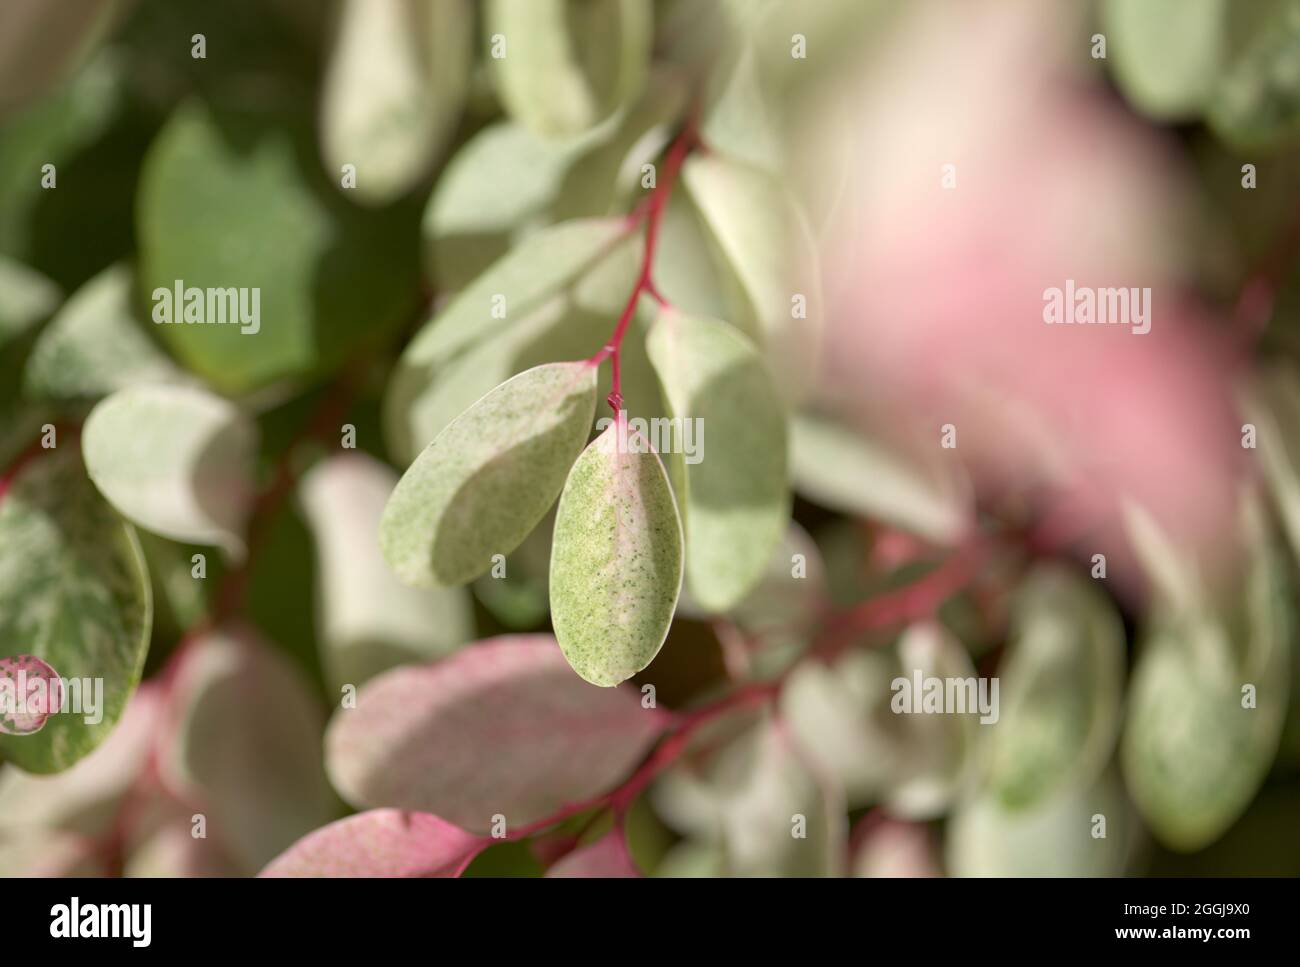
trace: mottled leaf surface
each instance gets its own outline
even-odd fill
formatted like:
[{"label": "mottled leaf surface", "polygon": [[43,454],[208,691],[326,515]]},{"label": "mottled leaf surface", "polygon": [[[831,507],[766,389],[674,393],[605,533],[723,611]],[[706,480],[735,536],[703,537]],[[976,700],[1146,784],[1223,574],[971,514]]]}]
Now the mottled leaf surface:
[{"label": "mottled leaf surface", "polygon": [[305,836],[264,868],[260,875],[264,877],[379,877],[402,878],[453,877],[482,849],[491,841],[469,833],[430,814],[389,809],[375,809],[339,820]]}]

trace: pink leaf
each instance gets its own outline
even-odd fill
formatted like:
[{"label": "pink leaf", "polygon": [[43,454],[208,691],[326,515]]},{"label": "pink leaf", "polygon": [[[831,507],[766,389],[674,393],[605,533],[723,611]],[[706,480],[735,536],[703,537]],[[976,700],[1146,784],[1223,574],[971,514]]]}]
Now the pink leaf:
[{"label": "pink leaf", "polygon": [[270,863],[259,875],[266,877],[454,877],[491,841],[471,834],[433,815],[389,809],[379,809],[352,816],[332,823],[307,835]]},{"label": "pink leaf", "polygon": [[50,715],[58,712],[64,700],[63,683],[57,672],[47,663],[34,655],[20,655],[9,658],[0,658],[0,734],[29,735],[41,731]]},{"label": "pink leaf", "polygon": [[546,877],[580,877],[625,878],[641,876],[628,850],[622,830],[616,828],[594,843],[572,853],[552,866],[546,873]]},{"label": "pink leaf", "polygon": [[361,690],[356,708],[337,711],[326,736],[327,767],[338,791],[358,808],[392,807],[434,813],[472,832],[499,832],[503,816],[510,832],[609,790],[642,759],[667,722],[661,711],[643,708],[635,691],[591,686],[574,674],[550,635],[501,637],[473,646],[435,664],[398,668],[373,680]]}]

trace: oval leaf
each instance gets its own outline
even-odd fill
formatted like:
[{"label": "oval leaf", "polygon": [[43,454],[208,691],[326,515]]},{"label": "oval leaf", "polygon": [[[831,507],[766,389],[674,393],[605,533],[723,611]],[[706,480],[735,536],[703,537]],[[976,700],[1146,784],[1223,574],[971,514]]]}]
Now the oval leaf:
[{"label": "oval leaf", "polygon": [[37,656],[79,685],[81,696],[68,689],[68,714],[53,715],[37,735],[0,736],[0,756],[28,772],[47,773],[65,769],[97,747],[114,728],[138,682],[152,629],[152,597],[143,555],[134,530],[103,500],[86,477],[74,448],[66,446],[23,467],[0,498],[0,640],[12,649]]},{"label": "oval leaf", "polygon": [[1105,0],[1102,6],[1103,26],[1110,44],[1110,63],[1124,93],[1144,114],[1162,120],[1182,120],[1196,117],[1211,93],[1219,69],[1228,10],[1223,0]]},{"label": "oval leaf", "polygon": [[125,516],[150,531],[175,540],[219,545],[235,556],[243,556],[242,527],[253,495],[252,464],[256,431],[250,419],[233,404],[194,386],[140,385],[122,390],[95,405],[83,429],[82,446],[89,475],[101,492]]},{"label": "oval leaf", "polygon": [[695,454],[674,454],[674,464],[686,474],[677,494],[684,498],[686,529],[686,579],[693,598],[705,611],[722,612],[734,607],[758,583],[789,522],[791,499],[787,483],[786,416],[771,375],[751,343],[734,328],[712,319],[685,317],[669,309],[660,314],[648,336],[648,350],[676,423],[675,440],[694,440]]},{"label": "oval leaf", "polygon": [[582,877],[605,878],[634,878],[642,876],[630,854],[622,828],[615,828],[593,843],[575,851],[558,861],[547,870],[545,876],[549,878]]},{"label": "oval leaf", "polygon": [[381,877],[397,878],[454,877],[491,841],[471,834],[430,814],[378,808],[339,820],[307,835],[275,859],[259,875],[263,877]]},{"label": "oval leaf", "polygon": [[510,828],[539,821],[568,804],[584,801],[611,788],[635,766],[666,724],[662,713],[644,708],[630,691],[592,689],[573,675],[551,637],[539,635],[491,639],[431,665],[395,669],[373,680],[360,691],[356,708],[337,711],[326,735],[326,760],[334,785],[347,800],[359,808],[391,807],[432,812],[476,834],[492,831],[494,815],[504,816]]},{"label": "oval leaf", "polygon": [[584,680],[602,686],[616,685],[649,665],[664,643],[675,609],[683,578],[683,536],[680,515],[662,463],[645,438],[628,426],[624,413],[586,448],[573,466],[560,499],[553,539],[550,578],[551,619],[564,656]]},{"label": "oval leaf", "polygon": [[384,557],[402,580],[415,586],[446,587],[468,582],[491,567],[493,555],[511,553],[543,517],[555,499],[588,434],[596,404],[597,367],[586,361],[538,365],[500,385],[459,416],[429,445],[401,478],[382,516],[379,534]]}]

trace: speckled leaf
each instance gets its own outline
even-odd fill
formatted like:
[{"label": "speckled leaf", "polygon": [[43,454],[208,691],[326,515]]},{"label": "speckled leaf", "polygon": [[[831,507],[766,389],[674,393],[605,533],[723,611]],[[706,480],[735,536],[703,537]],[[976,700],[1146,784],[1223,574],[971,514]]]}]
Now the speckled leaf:
[{"label": "speckled leaf", "polygon": [[644,709],[633,691],[593,689],[572,675],[552,637],[539,635],[493,639],[463,650],[435,664],[394,669],[371,681],[360,691],[356,708],[336,711],[326,736],[326,761],[334,786],[357,808],[391,807],[432,812],[469,831],[490,833],[495,815],[504,816],[510,829],[545,818],[566,804],[579,802],[608,790],[631,771],[666,725],[666,717],[655,709]]},{"label": "speckled leaf", "polygon": [[75,292],[38,336],[24,370],[24,393],[30,398],[42,400],[95,400],[117,390],[139,383],[186,381],[187,377],[141,330],[131,306],[132,275],[129,266],[117,265],[103,271]]},{"label": "speckled leaf", "polygon": [[217,838],[242,872],[251,875],[308,832],[336,818],[339,807],[326,779],[320,754],[324,722],[318,698],[298,668],[281,653],[246,630],[223,630],[191,639],[176,666],[167,711],[167,744],[158,764],[169,784],[204,804],[211,837]]},{"label": "speckled leaf", "polygon": [[545,874],[548,878],[583,877],[606,878],[634,878],[642,876],[632,858],[622,829],[615,828],[592,843],[579,848],[552,865]]},{"label": "speckled leaf", "polygon": [[443,148],[458,121],[470,75],[473,12],[467,0],[345,0],[324,83],[321,122],[322,153],[327,167],[336,177],[345,163],[357,166],[356,192],[365,201],[384,203],[414,187]]},{"label": "speckled leaf", "polygon": [[[807,219],[779,180],[755,168],[717,155],[691,156],[683,167],[682,179],[709,230],[720,269],[734,279],[731,310],[725,317],[754,336],[769,361],[785,396],[797,402],[808,395],[819,370],[821,356],[822,302],[819,262],[814,241]],[[802,311],[795,300],[802,296]]]},{"label": "speckled leaf", "polygon": [[474,638],[473,609],[468,592],[462,589],[413,589],[398,581],[383,559],[376,538],[384,506],[398,479],[390,468],[365,454],[336,455],[316,465],[301,481],[300,498],[317,547],[317,615],[322,662],[335,694],[345,682],[356,685],[395,665],[443,657]]},{"label": "speckled leaf", "polygon": [[466,583],[490,568],[493,555],[511,553],[546,514],[564,483],[564,479],[587,438],[596,404],[597,367],[584,361],[541,365],[511,378],[478,401],[441,432],[400,479],[383,514],[378,535],[385,559],[403,581],[418,586],[445,587]]},{"label": "speckled leaf", "polygon": [[490,45],[499,34],[506,42],[505,55],[491,59],[498,91],[508,113],[542,137],[556,138],[575,135],[587,130],[638,93],[645,81],[653,30],[650,0],[598,0],[589,3],[570,0],[488,0],[485,9],[485,31]]},{"label": "speckled leaf", "polygon": [[686,578],[693,600],[709,612],[722,612],[734,607],[756,585],[789,523],[791,498],[787,482],[786,413],[771,375],[752,344],[737,329],[715,320],[683,316],[670,309],[662,312],[650,331],[648,349],[674,419],[679,420],[683,436],[687,423],[693,423],[696,452],[688,461],[679,453],[672,457],[684,471],[684,485],[678,488],[678,498],[684,498],[686,531]]},{"label": "speckled leaf", "polygon": [[1102,25],[1109,44],[1107,59],[1124,94],[1146,115],[1162,120],[1179,120],[1197,117],[1214,87],[1220,65],[1228,10],[1225,0],[1104,0],[1101,7]]},{"label": "speckled leaf", "polygon": [[68,679],[103,679],[102,703],[93,713],[83,699],[83,714],[73,714],[77,703],[69,701],[69,714],[53,715],[38,734],[23,736],[0,735],[0,756],[29,772],[46,773],[64,770],[98,746],[117,722],[139,680],[150,635],[153,605],[143,556],[133,529],[119,518],[86,478],[74,447],[66,443],[58,451],[42,455],[21,470],[0,499],[0,640],[11,652],[37,655]]},{"label": "speckled leaf", "polygon": [[493,841],[469,833],[431,814],[390,809],[376,809],[342,819],[306,835],[263,869],[261,877],[377,877],[402,878],[454,877],[458,875],[473,857]]},{"label": "speckled leaf", "polygon": [[1110,757],[1119,728],[1124,683],[1125,641],[1122,625],[1109,600],[1083,579],[1056,568],[1041,568],[1031,574],[1016,596],[1010,645],[1000,667],[1000,713],[997,722],[981,726],[981,738],[987,742],[989,791],[1007,808],[1026,808],[1069,787],[1090,788]]},{"label": "speckled leaf", "polygon": [[146,529],[175,540],[219,545],[237,557],[243,554],[242,526],[253,496],[252,463],[256,432],[251,420],[230,402],[192,386],[140,385],[121,390],[97,404],[85,422],[81,445],[91,480],[120,513]]},{"label": "speckled leaf", "polygon": [[604,687],[619,684],[650,664],[666,639],[681,588],[684,556],[681,518],[663,464],[644,438],[622,420],[612,422],[587,448],[573,466],[560,499],[554,533],[550,575],[551,617],[561,649],[576,672],[587,681]]}]

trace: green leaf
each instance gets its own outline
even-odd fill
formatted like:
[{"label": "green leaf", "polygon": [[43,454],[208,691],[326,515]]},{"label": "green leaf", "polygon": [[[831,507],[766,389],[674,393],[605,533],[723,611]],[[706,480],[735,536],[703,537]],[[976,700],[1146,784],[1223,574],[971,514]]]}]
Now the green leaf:
[{"label": "green leaf", "polygon": [[118,265],[105,270],[78,289],[40,334],[24,368],[24,393],[30,398],[42,400],[96,399],[136,383],[177,382],[188,379],[141,330],[131,306],[132,275],[128,266]]},{"label": "green leaf", "polygon": [[337,181],[344,165],[356,166],[356,192],[364,201],[383,204],[414,187],[443,149],[458,122],[468,85],[472,55],[473,12],[466,0],[435,0],[431,3],[402,0],[347,0],[343,7],[324,83],[321,131],[322,152],[327,169]]},{"label": "green leaf", "polygon": [[1213,91],[1223,55],[1223,40],[1229,6],[1222,0],[1105,0],[1101,8],[1102,26],[1109,43],[1109,59],[1121,89],[1138,110],[1151,117],[1166,121],[1184,120],[1198,117]]},{"label": "green leaf", "polygon": [[1125,778],[1135,802],[1159,839],[1176,850],[1191,851],[1207,845],[1225,831],[1250,804],[1276,753],[1289,698],[1291,613],[1290,596],[1270,536],[1263,531],[1258,508],[1248,503],[1242,518],[1250,552],[1236,606],[1241,616],[1200,608],[1158,613],[1134,669],[1121,752]]},{"label": "green leaf", "polygon": [[0,256],[0,348],[30,329],[41,320],[49,316],[57,306],[61,298],[61,293],[57,285],[18,261]]},{"label": "green leaf", "polygon": [[810,392],[821,362],[822,302],[819,261],[809,223],[783,185],[768,173],[717,155],[695,155],[687,159],[682,172],[683,182],[709,229],[719,266],[733,279],[732,310],[724,317],[738,324],[761,344],[786,396],[798,401]]},{"label": "green leaf", "polygon": [[[356,210],[320,179],[308,146],[309,134],[291,119],[258,113],[214,112],[194,101],[176,110],[150,148],[143,167],[137,211],[141,290],[150,295],[155,321],[170,301],[173,322],[157,325],[158,335],[188,367],[225,392],[247,392],[284,377],[315,376],[340,364],[365,341],[379,339],[404,322],[415,305],[418,268],[415,241],[416,224],[399,211],[379,217]],[[258,301],[253,324],[217,324],[213,318],[231,294],[243,296],[245,311],[252,317],[254,295]],[[175,300],[177,282],[204,296],[204,325],[184,321],[190,296]]]},{"label": "green leaf", "polygon": [[384,512],[379,531],[384,558],[403,581],[418,586],[447,587],[467,582],[490,568],[494,554],[510,554],[524,539],[550,508],[588,435],[596,403],[596,367],[586,361],[541,365],[514,377],[494,389],[449,424],[402,476]]},{"label": "green leaf", "polygon": [[780,543],[790,519],[791,498],[787,482],[786,415],[772,376],[752,344],[735,328],[711,319],[685,317],[670,309],[662,312],[650,330],[647,347],[677,425],[676,438],[682,442],[692,422],[696,454],[675,453],[672,460],[685,473],[676,493],[686,506],[686,578],[693,600],[709,612],[723,612],[738,604],[761,578],[774,549]]},{"label": "green leaf", "polygon": [[804,496],[831,509],[876,520],[882,520],[927,539],[946,544],[957,541],[968,525],[972,513],[968,488],[960,480],[937,464],[920,462],[866,434],[854,432],[823,417],[808,413],[795,416],[791,428],[791,465],[795,488]]},{"label": "green leaf", "polygon": [[1011,643],[1000,667],[1000,713],[997,722],[981,726],[981,737],[987,741],[989,791],[1007,808],[1027,808],[1068,788],[1092,786],[1111,755],[1118,732],[1124,683],[1125,644],[1123,628],[1107,597],[1064,569],[1041,568],[1032,573],[1016,595]]},{"label": "green leaf", "polygon": [[1257,454],[1269,489],[1294,555],[1300,560],[1300,376],[1293,365],[1278,363],[1259,375],[1249,396],[1244,402],[1245,413],[1257,428]]},{"label": "green leaf", "polygon": [[[445,368],[479,348],[489,359],[499,353],[508,357],[562,320],[554,316],[564,311],[547,305],[605,257],[628,232],[621,219],[589,219],[561,224],[533,235],[505,255],[441,309],[418,332],[404,352],[393,375],[385,397],[385,430],[388,444],[400,461],[408,463],[463,409],[500,381],[514,374],[495,368],[485,378],[479,361],[461,368],[462,377],[452,381]],[[553,314],[530,328],[528,322],[538,312]],[[529,330],[520,337],[507,335],[521,325]],[[633,269],[624,291],[629,292],[636,275]],[[606,336],[613,323],[606,320]]]},{"label": "green leaf", "polygon": [[1244,38],[1236,47],[1230,63],[1219,80],[1207,113],[1207,121],[1217,134],[1239,150],[1267,148],[1300,137],[1300,3],[1295,0],[1279,0],[1273,4],[1232,5],[1234,20],[1241,19],[1233,33]]},{"label": "green leaf", "polygon": [[645,438],[628,428],[625,417],[615,421],[592,442],[573,465],[561,495],[554,532],[550,577],[551,616],[559,644],[571,666],[585,681],[604,686],[616,685],[648,666],[660,650],[668,632],[682,584],[683,560],[682,524],[665,469]]},{"label": "green leaf", "polygon": [[331,780],[347,801],[360,808],[393,807],[431,812],[475,834],[493,832],[498,814],[507,821],[507,834],[611,789],[632,771],[669,722],[662,710],[642,707],[633,689],[593,689],[573,675],[549,635],[501,637],[475,644],[437,663],[393,669],[368,683],[359,693],[356,707],[337,710],[326,735],[326,761]]},{"label": "green leaf", "polygon": [[257,432],[250,419],[230,402],[193,386],[141,385],[121,390],[97,404],[86,420],[81,446],[91,480],[119,512],[146,529],[175,540],[218,545],[237,558],[244,553],[242,528],[253,497],[252,462]]},{"label": "green leaf", "polygon": [[318,637],[327,678],[336,695],[343,684],[358,684],[395,665],[443,657],[475,638],[472,603],[464,589],[433,590],[411,588],[399,582],[385,563],[376,540],[383,509],[397,482],[397,475],[385,465],[361,453],[333,456],[316,465],[301,481],[300,498],[317,547],[317,603]]},{"label": "green leaf", "polygon": [[112,730],[139,680],[151,632],[152,600],[143,556],[135,533],[98,494],[85,475],[75,450],[66,446],[23,467],[0,499],[0,639],[13,652],[37,655],[66,678],[102,680],[102,703],[93,713],[83,698],[83,714],[54,714],[39,733],[25,736],[0,736],[0,756],[29,772],[46,773],[64,770],[98,746]]},{"label": "green leaf", "polygon": [[652,42],[653,12],[649,0],[599,0],[585,3],[572,0],[488,0],[485,10],[485,25],[489,44],[495,46],[500,38],[505,46],[501,57],[494,53],[491,61],[499,94],[508,113],[537,134],[549,138],[572,136],[587,130],[639,93],[645,81]]}]

